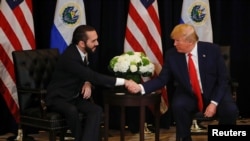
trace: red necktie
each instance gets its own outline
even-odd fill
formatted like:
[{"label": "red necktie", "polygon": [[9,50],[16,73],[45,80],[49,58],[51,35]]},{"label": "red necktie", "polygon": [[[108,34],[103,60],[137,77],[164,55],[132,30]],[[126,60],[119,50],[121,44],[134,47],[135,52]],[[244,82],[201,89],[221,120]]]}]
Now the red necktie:
[{"label": "red necktie", "polygon": [[192,59],[192,55],[190,52],[188,55],[188,66],[190,79],[192,87],[193,90],[195,95],[196,95],[198,102],[198,107],[199,111],[202,111],[203,109],[203,102],[201,93],[201,89],[199,83],[196,71],[194,63]]}]

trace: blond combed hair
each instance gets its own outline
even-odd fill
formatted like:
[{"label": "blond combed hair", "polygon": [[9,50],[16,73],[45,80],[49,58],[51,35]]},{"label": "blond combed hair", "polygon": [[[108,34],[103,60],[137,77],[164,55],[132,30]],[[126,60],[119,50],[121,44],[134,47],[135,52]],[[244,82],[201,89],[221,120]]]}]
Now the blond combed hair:
[{"label": "blond combed hair", "polygon": [[171,33],[171,38],[174,39],[182,38],[189,42],[194,42],[198,41],[199,38],[196,32],[194,27],[192,25],[188,24],[180,24],[176,26],[175,26]]}]

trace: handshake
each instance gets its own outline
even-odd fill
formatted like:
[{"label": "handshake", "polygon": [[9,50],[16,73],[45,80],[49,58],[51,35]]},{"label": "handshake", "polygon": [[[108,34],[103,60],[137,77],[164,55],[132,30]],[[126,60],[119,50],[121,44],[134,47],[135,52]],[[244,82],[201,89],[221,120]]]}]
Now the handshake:
[{"label": "handshake", "polygon": [[125,84],[124,84],[126,88],[130,93],[135,94],[141,92],[141,86],[134,81],[132,80],[125,80]]}]

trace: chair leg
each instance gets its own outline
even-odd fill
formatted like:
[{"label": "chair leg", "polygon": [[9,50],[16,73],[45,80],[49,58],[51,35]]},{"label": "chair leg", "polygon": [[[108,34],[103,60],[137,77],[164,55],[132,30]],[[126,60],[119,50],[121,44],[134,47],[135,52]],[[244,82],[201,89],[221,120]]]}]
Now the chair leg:
[{"label": "chair leg", "polygon": [[145,134],[152,133],[148,128],[148,125],[145,121],[144,128],[144,132]]},{"label": "chair leg", "polygon": [[193,123],[191,127],[191,134],[194,134],[192,135],[196,134],[200,135],[205,134],[207,134],[207,129],[203,127],[200,125],[199,124],[197,120],[198,119],[193,119]]},{"label": "chair leg", "polygon": [[52,131],[49,131],[49,141],[56,141],[56,134],[54,130],[50,130]]},{"label": "chair leg", "polygon": [[64,132],[60,132],[62,133],[60,137],[62,140],[60,141],[69,140],[74,140],[74,138],[70,130],[69,129],[67,130],[62,131]]},{"label": "chair leg", "polygon": [[65,141],[65,135],[67,134],[67,130],[65,129],[61,129],[60,132],[60,136],[59,134],[60,138],[60,141]]},{"label": "chair leg", "polygon": [[201,129],[198,124],[196,119],[194,119],[192,124],[191,129],[193,131],[201,130]]},{"label": "chair leg", "polygon": [[15,140],[18,141],[22,141],[23,139],[23,130],[20,128],[19,127],[17,135]]}]

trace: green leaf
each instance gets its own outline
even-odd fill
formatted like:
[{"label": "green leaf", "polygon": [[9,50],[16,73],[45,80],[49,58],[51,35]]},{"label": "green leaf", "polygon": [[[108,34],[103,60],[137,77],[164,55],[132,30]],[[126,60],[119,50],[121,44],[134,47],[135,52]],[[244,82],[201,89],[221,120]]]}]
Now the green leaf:
[{"label": "green leaf", "polygon": [[109,66],[113,69],[115,65],[118,61],[118,56],[113,57],[110,61]]},{"label": "green leaf", "polygon": [[149,58],[144,57],[142,59],[142,65],[145,66],[151,63],[150,62],[148,59]]},{"label": "green leaf", "polygon": [[134,55],[134,52],[133,51],[129,51],[125,53],[129,55]]}]

